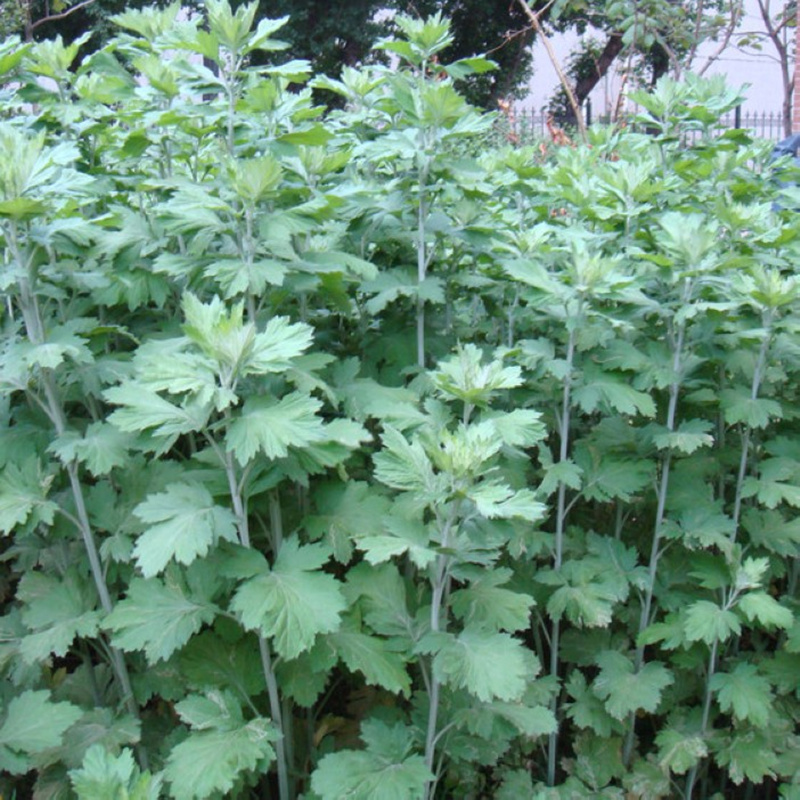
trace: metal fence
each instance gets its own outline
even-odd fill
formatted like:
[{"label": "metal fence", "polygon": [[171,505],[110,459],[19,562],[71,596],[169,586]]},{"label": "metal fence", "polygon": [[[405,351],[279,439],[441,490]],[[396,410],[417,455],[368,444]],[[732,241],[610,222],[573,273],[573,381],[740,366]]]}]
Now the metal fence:
[{"label": "metal fence", "polygon": [[[785,138],[783,113],[777,112],[756,112],[743,109],[738,105],[734,111],[722,117],[719,122],[719,132],[731,129],[741,129],[750,131],[754,137],[778,141]],[[517,108],[510,120],[507,116],[503,121],[503,125],[508,127],[522,142],[538,141],[543,138],[549,139],[551,135],[546,124],[550,116],[546,110],[522,109]],[[589,124],[595,121],[601,122],[608,121],[601,116],[593,115],[591,105],[585,106],[585,116]],[[554,124],[561,127],[568,127],[568,123],[555,119]]]}]

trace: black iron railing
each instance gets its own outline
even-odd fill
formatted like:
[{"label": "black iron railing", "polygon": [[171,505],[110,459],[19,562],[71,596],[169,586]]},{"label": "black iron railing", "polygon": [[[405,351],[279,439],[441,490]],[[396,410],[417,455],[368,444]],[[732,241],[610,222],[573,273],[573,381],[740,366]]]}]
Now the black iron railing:
[{"label": "black iron railing", "polygon": [[[755,137],[778,141],[785,138],[784,117],[781,112],[759,112],[747,110],[738,105],[734,111],[722,117],[719,122],[719,132],[731,129],[741,129],[750,131]],[[551,125],[568,130],[571,126],[567,120],[553,119],[546,110],[525,109],[516,108],[512,116],[503,116],[500,124],[516,135],[522,143],[526,143],[551,138],[551,133],[548,129],[548,119],[552,120]],[[607,121],[604,117],[593,113],[591,106],[587,103],[583,110],[587,123]]]}]

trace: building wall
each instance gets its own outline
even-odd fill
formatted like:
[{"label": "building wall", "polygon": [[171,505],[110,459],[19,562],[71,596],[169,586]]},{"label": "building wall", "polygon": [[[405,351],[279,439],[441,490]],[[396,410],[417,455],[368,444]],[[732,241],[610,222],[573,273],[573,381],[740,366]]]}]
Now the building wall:
[{"label": "building wall", "polygon": [[[731,86],[748,86],[746,93],[747,99],[743,105],[747,111],[781,113],[782,91],[780,67],[771,42],[765,40],[761,52],[738,49],[733,39],[731,44],[709,68],[705,74],[725,74]],[[534,76],[531,82],[529,95],[517,105],[531,111],[540,111],[558,89],[558,78],[541,43],[534,45]],[[598,85],[591,96],[593,116],[614,113],[622,85],[620,74],[615,70]],[[738,29],[740,33],[764,30],[756,0],[745,0],[745,13]],[[578,37],[571,33],[553,35],[552,40],[561,59],[565,59],[578,43]],[[703,65],[719,46],[711,41],[699,49],[694,68]],[[787,33],[791,41],[795,33],[791,28]]]}]

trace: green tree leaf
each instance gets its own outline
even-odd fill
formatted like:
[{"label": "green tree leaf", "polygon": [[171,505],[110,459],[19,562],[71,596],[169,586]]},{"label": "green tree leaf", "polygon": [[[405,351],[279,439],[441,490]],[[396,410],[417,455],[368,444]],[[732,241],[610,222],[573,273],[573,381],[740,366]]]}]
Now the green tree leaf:
[{"label": "green tree leaf", "polygon": [[708,432],[712,427],[711,423],[704,420],[696,419],[681,423],[676,431],[659,434],[654,437],[653,441],[658,449],[672,449],[684,454],[690,455],[700,448],[713,445],[713,438]]},{"label": "green tree leaf", "polygon": [[263,677],[257,644],[250,634],[232,642],[225,640],[211,631],[204,631],[192,638],[180,653],[180,664],[182,673],[192,688],[202,689],[211,686],[221,689],[230,689],[238,692],[240,697],[247,698],[259,694],[263,689]]}]

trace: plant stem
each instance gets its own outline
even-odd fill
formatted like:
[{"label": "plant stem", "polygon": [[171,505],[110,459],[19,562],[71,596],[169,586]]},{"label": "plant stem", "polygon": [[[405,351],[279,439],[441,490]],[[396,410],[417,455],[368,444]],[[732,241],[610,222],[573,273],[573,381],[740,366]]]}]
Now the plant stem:
[{"label": "plant stem", "polygon": [[[440,554],[437,559],[432,586],[432,595],[430,625],[432,631],[437,632],[446,629],[446,618],[442,618],[442,602],[449,575],[449,566],[450,556]],[[429,710],[426,739],[425,756],[426,767],[433,774],[437,736],[438,711],[440,698],[440,683],[431,667],[430,675]],[[441,548],[446,549],[449,545],[450,533],[457,517],[458,511],[458,503],[453,508],[449,517],[443,527],[442,532]],[[425,800],[432,800],[435,790],[437,780],[436,777],[426,785]]]},{"label": "plant stem", "polygon": [[[89,562],[92,576],[102,609],[107,616],[112,612],[113,606],[90,521],[80,480],[77,463],[74,459],[65,466],[76,511],[75,517]],[[32,344],[39,345],[45,342],[44,324],[36,297],[32,290],[35,278],[30,272],[30,261],[26,263],[19,249],[15,226],[9,230],[8,244],[19,266],[29,274],[19,282],[19,301],[27,336]],[[49,418],[58,437],[63,436],[67,429],[67,418],[59,397],[54,377],[51,369],[41,368],[39,377],[46,400],[45,407]],[[139,711],[134,695],[129,673],[122,653],[115,647],[109,646],[112,665],[119,684],[123,701],[131,714],[138,719]],[[140,763],[143,769],[148,769],[147,753],[140,746],[137,750]]]},{"label": "plant stem", "polygon": [[[648,579],[641,611],[637,639],[649,625],[660,554],[661,538],[669,483],[672,454],[668,451],[662,464],[661,479],[658,491],[657,504],[648,570]],[[685,334],[685,322],[678,326],[677,336],[673,340],[673,360],[672,364],[673,378],[669,388],[669,399],[666,423],[666,427],[669,432],[674,432],[681,379],[682,356]],[[628,729],[623,751],[623,763],[628,765],[632,756],[635,737],[635,715],[632,711],[628,719]],[[645,646],[639,643],[636,650],[634,669],[635,675],[641,670],[644,660]],[[687,280],[684,290],[684,304],[688,303],[691,293],[691,281]]]},{"label": "plant stem", "polygon": [[[423,154],[424,161],[419,171],[417,237],[417,250],[418,290],[421,290],[421,286],[426,277],[428,262],[426,250],[426,225],[427,209],[425,199],[426,184],[429,167],[429,162],[427,154]],[[425,307],[424,300],[418,292],[417,301],[416,323],[417,343],[417,364],[422,371],[425,367]]]},{"label": "plant stem", "polygon": [[[735,542],[738,532],[740,517],[743,486],[746,475],[750,441],[752,429],[748,423],[745,427],[742,437],[742,449],[737,479],[733,515],[733,528],[731,534],[731,543]],[[751,400],[756,402],[761,383],[772,333],[771,328],[771,311],[766,311],[763,317],[765,330],[754,371],[751,387]]]},{"label": "plant stem", "polygon": [[[559,464],[567,461],[569,446],[569,431],[571,415],[571,398],[572,376],[575,348],[575,325],[571,325],[569,333],[566,357],[567,366],[562,393],[562,405],[560,421],[560,439]],[[560,571],[563,560],[563,544],[566,513],[566,484],[560,480],[558,488],[555,539],[554,571]],[[555,785],[558,750],[558,729],[549,735],[548,746],[547,781],[550,786]],[[551,636],[550,665],[550,675],[557,680],[559,665],[560,619],[553,621]],[[558,703],[558,694],[555,694],[551,702],[551,710],[557,719]],[[577,317],[580,318],[581,310],[579,306]]]},{"label": "plant stem", "polygon": [[[715,638],[713,642],[708,664],[705,692],[701,725],[701,736],[705,736],[708,726],[710,715],[710,709],[712,696],[711,681],[716,669],[716,665],[718,650],[718,640]],[[688,773],[685,792],[684,796],[685,800],[691,800],[693,790],[699,767],[699,762],[694,764]]]},{"label": "plant stem", "polygon": [[[269,698],[271,717],[280,734],[280,738],[275,742],[279,795],[280,800],[290,800],[292,794],[290,790],[288,764],[286,750],[285,733],[282,710],[275,671],[273,666],[268,643],[262,633],[257,634],[262,670]],[[237,476],[232,453],[227,452],[224,464],[238,529],[240,541],[243,547],[251,548],[248,517]]]}]

